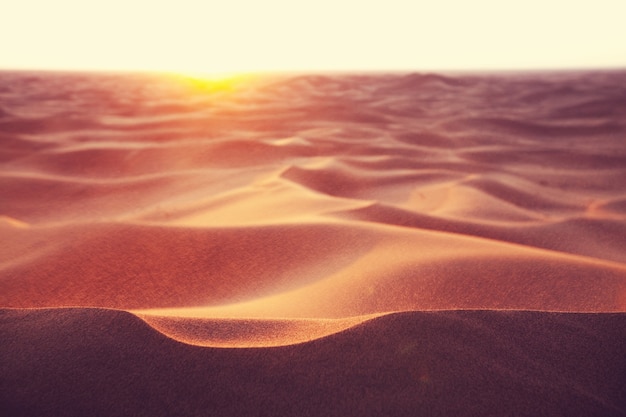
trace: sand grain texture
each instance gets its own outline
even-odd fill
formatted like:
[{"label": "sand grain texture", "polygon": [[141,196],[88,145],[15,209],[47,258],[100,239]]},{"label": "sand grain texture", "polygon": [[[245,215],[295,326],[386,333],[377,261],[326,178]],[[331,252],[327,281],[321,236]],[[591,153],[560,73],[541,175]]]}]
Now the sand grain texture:
[{"label": "sand grain texture", "polygon": [[261,76],[220,83],[170,75],[0,72],[0,414],[15,416],[147,415],[268,415],[321,416],[626,415],[626,73],[592,72],[442,75],[438,74],[394,74]]}]

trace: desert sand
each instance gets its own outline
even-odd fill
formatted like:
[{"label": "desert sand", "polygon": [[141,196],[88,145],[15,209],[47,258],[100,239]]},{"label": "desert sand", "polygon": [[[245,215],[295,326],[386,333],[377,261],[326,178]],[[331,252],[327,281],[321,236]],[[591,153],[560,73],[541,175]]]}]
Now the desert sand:
[{"label": "desert sand", "polygon": [[287,416],[555,416],[626,416],[626,71],[445,74],[294,74],[247,76],[219,82],[171,74],[0,72],[0,414],[10,416]]}]

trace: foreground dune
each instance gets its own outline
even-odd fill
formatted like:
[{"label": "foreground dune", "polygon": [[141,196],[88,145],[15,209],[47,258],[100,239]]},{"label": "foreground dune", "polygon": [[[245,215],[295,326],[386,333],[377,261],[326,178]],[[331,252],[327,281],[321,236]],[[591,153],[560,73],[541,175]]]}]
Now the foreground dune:
[{"label": "foreground dune", "polygon": [[23,415],[626,415],[626,144],[626,74],[619,72],[476,75],[396,74],[257,77],[226,85],[169,75],[6,73],[0,73],[0,408]]},{"label": "foreground dune", "polygon": [[122,415],[155,416],[184,415],[295,415],[299,416],[460,415],[578,415],[619,416],[624,414],[626,391],[624,383],[626,322],[624,314],[595,314],[483,311],[423,312],[400,313],[377,318],[343,332],[307,343],[273,348],[231,349],[188,346],[165,338],[132,315],[120,311],[83,309],[5,310],[0,315],[0,331],[8,342],[3,344],[0,365],[2,372],[0,396],[6,415]]}]

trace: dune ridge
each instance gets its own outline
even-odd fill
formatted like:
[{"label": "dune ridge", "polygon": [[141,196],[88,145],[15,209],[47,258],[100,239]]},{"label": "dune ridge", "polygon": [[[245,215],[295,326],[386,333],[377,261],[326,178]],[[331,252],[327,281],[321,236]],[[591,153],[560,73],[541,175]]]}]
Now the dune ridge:
[{"label": "dune ridge", "polygon": [[579,72],[498,74],[330,74],[252,76],[223,84],[174,74],[117,74],[0,72],[0,406],[14,415],[180,415],[309,415],[625,415],[626,213],[626,72]]}]

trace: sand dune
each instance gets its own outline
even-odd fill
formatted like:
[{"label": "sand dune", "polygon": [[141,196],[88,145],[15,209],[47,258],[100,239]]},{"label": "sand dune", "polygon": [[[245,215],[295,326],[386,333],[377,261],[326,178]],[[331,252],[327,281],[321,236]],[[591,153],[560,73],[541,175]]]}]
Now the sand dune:
[{"label": "sand dune", "polygon": [[[281,317],[303,316],[298,310],[303,309],[312,317],[336,317],[408,310],[468,308],[490,308],[574,311],[623,311],[626,267],[617,262],[520,246],[446,232],[420,230],[345,222],[233,227],[168,227],[145,225],[116,225],[106,224],[39,228],[8,226],[4,228],[25,254],[33,246],[41,255],[29,253],[27,262],[17,262],[13,249],[3,269],[4,287],[0,300],[5,307],[89,306],[127,309],[224,305],[279,294],[267,309],[262,306],[253,318],[278,307]],[[296,311],[289,306],[292,296],[299,300]],[[311,310],[309,306],[323,301],[326,305]],[[303,294],[295,297],[295,288]]]},{"label": "sand dune", "polygon": [[393,74],[261,76],[220,83],[164,74],[85,74],[0,72],[0,408],[12,415],[584,415],[625,415],[626,211],[626,75],[622,72],[495,74]]},{"label": "sand dune", "polygon": [[[374,319],[338,334],[310,342],[281,347],[240,349],[198,347],[181,344],[164,337],[127,312],[85,309],[47,309],[43,310],[3,310],[0,314],[0,330],[8,343],[2,343],[0,359],[0,401],[8,415],[152,415],[248,415],[271,414],[308,416],[325,415],[460,415],[623,415],[626,395],[623,380],[626,322],[623,314],[564,314],[484,311],[416,312],[390,315]],[[241,328],[233,326],[234,337],[241,335]],[[214,334],[224,335],[224,327]]]}]

